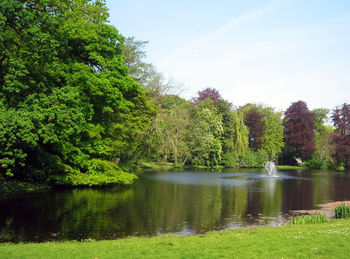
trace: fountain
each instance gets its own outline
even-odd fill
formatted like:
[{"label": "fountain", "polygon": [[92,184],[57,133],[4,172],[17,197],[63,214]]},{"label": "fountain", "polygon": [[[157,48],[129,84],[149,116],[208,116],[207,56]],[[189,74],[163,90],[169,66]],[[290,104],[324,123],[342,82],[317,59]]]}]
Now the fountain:
[{"label": "fountain", "polygon": [[274,162],[272,161],[268,161],[267,163],[266,161],[265,168],[267,171],[269,176],[276,176],[276,166]]}]

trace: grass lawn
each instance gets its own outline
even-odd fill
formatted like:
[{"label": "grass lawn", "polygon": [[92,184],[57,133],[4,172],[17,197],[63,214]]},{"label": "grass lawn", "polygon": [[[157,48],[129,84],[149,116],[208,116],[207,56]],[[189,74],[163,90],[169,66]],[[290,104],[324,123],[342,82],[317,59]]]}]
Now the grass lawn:
[{"label": "grass lawn", "polygon": [[171,235],[160,236],[149,238],[130,238],[107,241],[77,242],[56,242],[21,244],[0,244],[0,258],[96,258],[100,259],[107,258],[234,258],[300,258],[349,258],[350,252],[350,220],[339,219],[317,224],[295,225],[287,225],[279,227],[260,227],[245,229],[210,232],[204,235],[182,237]]}]

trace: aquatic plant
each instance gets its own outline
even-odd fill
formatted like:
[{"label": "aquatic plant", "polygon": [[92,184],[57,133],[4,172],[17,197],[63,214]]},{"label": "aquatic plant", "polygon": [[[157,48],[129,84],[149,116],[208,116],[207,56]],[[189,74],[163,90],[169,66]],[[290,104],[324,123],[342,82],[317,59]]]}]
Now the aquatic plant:
[{"label": "aquatic plant", "polygon": [[350,217],[350,208],[349,206],[345,206],[345,204],[340,206],[339,206],[335,208],[334,213],[335,211],[335,217],[338,218],[346,218]]},{"label": "aquatic plant", "polygon": [[312,214],[314,215],[302,216],[291,216],[291,219],[290,224],[313,224],[325,222],[327,221],[326,216],[322,214]]}]

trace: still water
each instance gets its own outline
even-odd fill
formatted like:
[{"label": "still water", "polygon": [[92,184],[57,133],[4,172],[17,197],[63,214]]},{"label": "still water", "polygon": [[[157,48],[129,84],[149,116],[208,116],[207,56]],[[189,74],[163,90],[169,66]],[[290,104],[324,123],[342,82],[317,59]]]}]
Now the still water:
[{"label": "still water", "polygon": [[277,173],[278,177],[269,177],[261,170],[243,170],[231,169],[218,172],[203,171],[155,172],[145,172],[131,188],[122,189],[114,187],[95,189],[62,189],[39,193],[21,194],[5,198],[0,198],[0,242],[10,241],[37,242],[53,240],[112,239],[128,236],[147,236],[174,233],[181,235],[188,235],[202,233],[212,230],[243,227],[251,225],[277,225],[283,222],[285,216],[290,210],[316,208],[318,204],[333,201],[350,200],[350,172],[310,171],[292,171],[284,170]]}]

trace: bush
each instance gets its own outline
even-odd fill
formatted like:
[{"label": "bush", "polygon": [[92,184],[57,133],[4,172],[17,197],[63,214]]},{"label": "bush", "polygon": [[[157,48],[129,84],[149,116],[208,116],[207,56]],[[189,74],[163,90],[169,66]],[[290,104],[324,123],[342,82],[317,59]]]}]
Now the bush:
[{"label": "bush", "polygon": [[264,167],[266,162],[269,161],[269,156],[266,150],[261,149],[257,151],[254,151],[250,149],[248,149],[242,158],[242,162],[244,167],[255,168],[262,168]]},{"label": "bush", "polygon": [[290,224],[313,224],[325,222],[327,221],[326,216],[322,214],[312,214],[314,215],[303,216],[299,216],[295,217],[291,216],[291,219]]},{"label": "bush", "polygon": [[309,160],[305,161],[302,165],[303,165],[303,167],[310,169],[321,169],[324,163],[324,161],[323,161],[318,153],[314,153]]},{"label": "bush", "polygon": [[82,173],[78,171],[71,168],[66,168],[66,171],[70,173],[63,175],[57,176],[57,175],[50,177],[54,184],[60,185],[81,186],[92,186],[96,185],[98,186],[110,184],[115,184],[128,185],[133,183],[133,181],[137,179],[137,176],[131,173],[127,173],[118,167],[114,162],[97,159],[92,159],[89,166],[87,173]]},{"label": "bush", "polygon": [[238,155],[234,152],[228,152],[223,155],[222,161],[224,166],[227,167],[233,167],[231,168],[239,167],[239,160]]},{"label": "bush", "polygon": [[338,218],[346,218],[350,217],[350,207],[348,206],[342,205],[335,208],[335,217]]},{"label": "bush", "polygon": [[333,162],[328,159],[322,159],[321,155],[320,154],[316,152],[317,153],[312,154],[311,158],[303,163],[302,166],[308,169],[328,169],[333,167],[332,163]]}]

